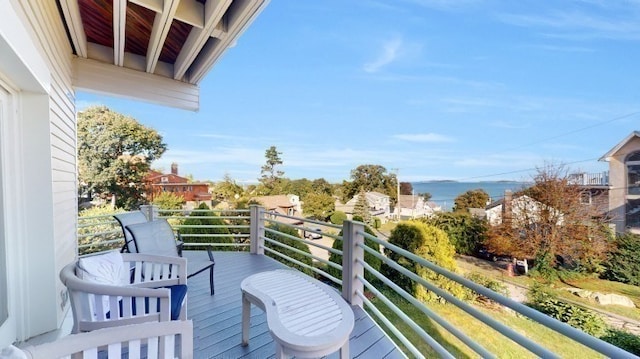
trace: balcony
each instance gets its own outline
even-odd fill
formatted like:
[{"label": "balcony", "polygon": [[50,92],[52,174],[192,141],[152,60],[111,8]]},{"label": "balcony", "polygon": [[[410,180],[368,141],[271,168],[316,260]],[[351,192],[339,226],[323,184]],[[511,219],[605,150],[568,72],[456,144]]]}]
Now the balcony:
[{"label": "balcony", "polygon": [[[629,353],[584,333],[435,265],[380,238],[367,234],[362,223],[347,221],[341,226],[268,212],[255,205],[249,210],[215,211],[215,218],[225,221],[234,243],[185,243],[186,247],[209,245],[216,248],[215,296],[208,296],[208,276],[195,276],[189,280],[188,317],[194,321],[194,357],[201,358],[273,357],[276,349],[267,328],[265,315],[259,310],[252,311],[249,347],[241,347],[241,301],[240,282],[249,275],[259,272],[289,266],[311,273],[317,278],[335,287],[354,310],[356,321],[350,340],[350,356],[363,358],[430,357],[495,357],[505,355],[501,347],[505,341],[516,348],[509,356],[528,357],[573,357],[579,355],[590,357],[629,357]],[[383,248],[440,274],[518,313],[518,318],[528,317],[536,328],[525,332],[487,311],[459,299],[402,267],[382,254],[364,245],[364,238],[379,244]],[[463,325],[448,322],[451,318],[435,309],[436,305],[424,304],[385,277],[364,261],[364,252],[378,258],[419,285],[437,294],[449,303],[445,306],[455,309],[468,316]],[[119,247],[123,244],[121,231],[110,215],[79,218],[79,247],[82,253]],[[301,233],[317,226],[322,226],[324,237],[342,242],[342,249],[334,249],[317,241],[308,240],[286,233],[281,228],[293,229]],[[181,221],[193,214],[180,211],[158,213],[153,207],[144,207],[144,211],[153,218],[160,216],[174,222],[174,229],[189,228]],[[284,239],[301,242],[310,246],[311,254],[284,243]],[[285,249],[313,260],[313,265],[308,265],[280,251]],[[535,340],[540,332],[548,333],[552,340],[542,345]],[[339,269],[344,279],[339,279],[329,274],[328,267]],[[491,341],[476,338],[477,333],[491,331]],[[328,261],[330,254],[342,256],[342,264]],[[187,258],[203,254],[196,251],[184,251]],[[199,238],[215,238],[223,235],[212,233]],[[373,275],[380,284],[372,284],[369,275]],[[182,236],[188,242],[189,235]]]},{"label": "balcony", "polygon": [[578,173],[570,174],[568,177],[571,184],[583,186],[609,186],[609,172],[607,171],[597,173]]}]

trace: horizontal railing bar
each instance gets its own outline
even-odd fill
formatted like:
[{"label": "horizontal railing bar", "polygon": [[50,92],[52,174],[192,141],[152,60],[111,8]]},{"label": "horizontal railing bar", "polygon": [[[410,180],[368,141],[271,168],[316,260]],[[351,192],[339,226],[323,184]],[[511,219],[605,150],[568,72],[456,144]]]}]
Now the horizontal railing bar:
[{"label": "horizontal railing bar", "polygon": [[93,242],[88,244],[77,245],[79,249],[91,247],[96,246],[102,246],[117,243],[120,245],[124,244],[124,240],[122,239],[116,239],[114,240],[110,240],[97,242]]},{"label": "horizontal railing bar", "polygon": [[403,333],[398,330],[395,326],[360,290],[356,290],[356,295],[363,300],[363,302],[371,312],[373,312],[376,317],[400,340],[416,358],[425,358],[425,356],[415,347],[411,341],[406,338]]},{"label": "horizontal railing bar", "polygon": [[[335,263],[331,262],[324,259],[290,246],[273,239],[266,237],[261,237],[263,240],[273,244],[293,251],[306,257],[311,257],[311,258],[340,270],[343,268]],[[276,232],[272,233],[278,233],[281,235],[285,235],[284,233]]]},{"label": "horizontal railing bar", "polygon": [[183,246],[188,247],[204,246],[215,247],[248,247],[251,245],[247,243],[200,243],[192,242],[190,243],[183,243]]},{"label": "horizontal railing bar", "polygon": [[181,224],[179,225],[175,225],[171,227],[179,229],[184,228],[206,228],[210,229],[219,228],[231,228],[244,229],[248,229],[251,227],[248,225],[187,225]]},{"label": "horizontal railing bar", "polygon": [[[399,286],[376,270],[364,261],[358,260],[358,262],[362,264],[366,270],[383,283],[391,288],[414,306],[424,313],[425,315],[433,320],[477,353],[483,358],[495,358],[496,356],[471,338],[428,308],[422,302],[418,300]],[[365,250],[375,251],[367,247]],[[373,292],[377,291],[377,288],[375,291],[368,287]],[[367,286],[367,283],[362,282]]]},{"label": "horizontal railing bar", "polygon": [[381,240],[364,232],[358,231],[362,235],[427,268],[467,287],[479,293],[528,317],[559,333],[572,339],[596,351],[609,357],[629,357],[630,353],[620,348],[589,335],[579,330],[546,315],[534,309],[505,297],[485,287],[438,266],[406,250],[386,241]]},{"label": "horizontal railing bar", "polygon": [[285,237],[294,240],[326,250],[332,253],[338,254],[342,255],[342,251],[337,250],[314,242],[309,240],[278,231],[275,230],[269,227],[264,227],[265,231]]},{"label": "horizontal railing bar", "polygon": [[291,216],[275,212],[270,212],[265,210],[263,213],[277,217],[288,218],[288,219],[299,220],[303,222],[307,222],[316,224],[337,229],[342,229],[342,226],[310,219]]},{"label": "horizontal railing bar", "polygon": [[298,265],[308,269],[330,280],[331,280],[337,284],[342,285],[342,281],[334,277],[327,273],[312,266],[310,266],[295,259],[285,255],[272,249],[265,246],[261,246],[263,250],[278,256],[291,262]]},{"label": "horizontal railing bar", "polygon": [[122,230],[112,230],[110,231],[93,233],[89,233],[77,234],[78,239],[79,238],[92,237],[96,237],[110,235],[118,234],[122,234]]}]

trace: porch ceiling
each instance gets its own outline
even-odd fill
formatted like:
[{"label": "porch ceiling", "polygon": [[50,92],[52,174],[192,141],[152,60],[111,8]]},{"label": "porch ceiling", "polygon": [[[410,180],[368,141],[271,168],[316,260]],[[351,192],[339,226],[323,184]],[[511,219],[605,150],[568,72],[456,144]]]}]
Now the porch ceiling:
[{"label": "porch ceiling", "polygon": [[[226,50],[233,45],[242,32],[266,5],[268,0],[57,0],[61,14],[77,63],[88,59],[99,64],[74,66],[75,77],[82,76],[82,70],[89,68],[94,72],[104,68],[105,74],[113,75],[119,71],[129,77],[132,71],[157,76],[187,85],[197,85]],[[80,78],[81,89],[84,83]]]}]

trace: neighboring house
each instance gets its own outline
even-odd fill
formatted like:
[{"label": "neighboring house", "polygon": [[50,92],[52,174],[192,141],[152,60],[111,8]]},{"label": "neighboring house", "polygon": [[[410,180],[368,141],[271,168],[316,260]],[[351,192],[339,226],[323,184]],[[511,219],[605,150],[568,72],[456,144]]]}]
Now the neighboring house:
[{"label": "neighboring house", "polygon": [[399,202],[394,213],[397,217],[399,208],[399,219],[409,219],[432,216],[436,212],[441,211],[441,207],[437,206],[434,202],[425,201],[422,196],[414,195],[400,195]]},{"label": "neighboring house", "polygon": [[209,1],[173,2],[165,1],[169,6],[158,6],[152,1],[70,0],[61,1],[1,0],[0,8],[0,229],[0,348],[58,328],[68,313],[69,299],[66,289],[58,277],[60,269],[77,258],[78,163],[76,91],[81,90],[191,110],[199,109],[200,95],[199,84],[213,66],[265,6],[268,1]]},{"label": "neighboring house", "polygon": [[[550,210],[548,206],[524,194],[519,194],[513,195],[511,191],[507,190],[503,199],[493,202],[485,208],[486,217],[489,224],[493,226],[499,225],[503,223],[504,218],[511,218],[514,226],[518,226],[531,224],[537,221],[536,214],[543,210]],[[562,222],[562,214],[558,213],[557,210],[553,210],[558,214],[559,222]]]},{"label": "neighboring house", "polygon": [[[373,191],[371,192],[366,192],[365,195],[371,216],[379,218],[384,224],[391,214],[390,207],[390,196],[377,192]],[[336,203],[336,209],[345,212],[350,220],[353,215],[353,211],[359,195],[357,194],[345,204],[340,204]]]},{"label": "neighboring house", "polygon": [[601,161],[605,161],[609,163],[609,171],[608,206],[613,225],[615,226],[615,231],[619,233],[627,231],[638,234],[640,234],[640,131],[634,131],[600,158]]},{"label": "neighboring house", "polygon": [[580,200],[583,205],[588,206],[592,206],[595,208],[595,212],[603,216],[607,216],[609,212],[609,172],[607,171],[597,173],[575,173],[568,175],[569,183],[580,186],[581,192],[581,196]]},{"label": "neighboring house", "polygon": [[208,183],[195,182],[191,182],[186,178],[178,175],[178,163],[171,163],[171,174],[164,174],[153,170],[148,173],[144,180],[147,185],[147,197],[149,201],[153,201],[154,197],[163,192],[169,192],[183,197],[186,202],[195,202],[199,203],[203,201],[210,201],[212,197],[209,191],[209,187]]},{"label": "neighboring house", "polygon": [[[267,211],[289,216],[302,217],[302,204],[298,195],[288,194],[286,195],[277,195],[253,197],[249,200],[260,203],[265,209]],[[300,220],[280,217],[279,220],[286,223],[300,223]]]}]

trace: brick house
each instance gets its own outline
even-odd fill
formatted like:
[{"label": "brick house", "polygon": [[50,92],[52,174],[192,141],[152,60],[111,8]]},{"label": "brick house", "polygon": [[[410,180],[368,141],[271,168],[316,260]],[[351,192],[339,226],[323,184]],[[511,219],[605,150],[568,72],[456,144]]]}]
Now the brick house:
[{"label": "brick house", "polygon": [[153,201],[154,197],[163,192],[169,192],[183,197],[186,202],[195,202],[210,201],[212,197],[209,191],[209,187],[208,183],[195,182],[191,182],[186,178],[178,175],[178,163],[172,163],[171,168],[171,173],[165,174],[152,170],[145,178],[145,183],[147,183],[147,197],[149,201]]}]

